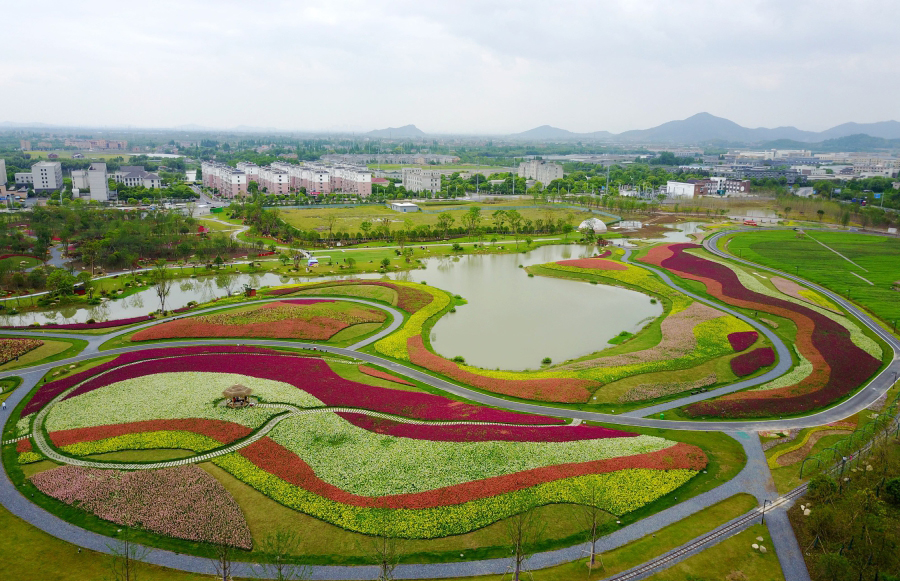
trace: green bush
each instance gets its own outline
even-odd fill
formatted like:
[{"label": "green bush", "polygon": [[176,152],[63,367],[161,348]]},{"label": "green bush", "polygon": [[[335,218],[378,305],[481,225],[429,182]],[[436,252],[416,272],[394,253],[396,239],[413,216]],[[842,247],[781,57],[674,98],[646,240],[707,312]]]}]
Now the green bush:
[{"label": "green bush", "polygon": [[896,506],[900,506],[900,478],[893,478],[886,483],[885,490],[885,496],[887,501]]}]

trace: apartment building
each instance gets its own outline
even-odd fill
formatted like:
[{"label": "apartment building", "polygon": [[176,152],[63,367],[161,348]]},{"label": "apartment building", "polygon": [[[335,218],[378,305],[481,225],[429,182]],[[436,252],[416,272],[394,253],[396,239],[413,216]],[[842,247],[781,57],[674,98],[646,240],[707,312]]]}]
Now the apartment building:
[{"label": "apartment building", "polygon": [[5,160],[0,158],[0,186],[5,186],[7,183],[7,177]]},{"label": "apartment building", "polygon": [[121,166],[111,177],[117,183],[121,183],[128,187],[135,187],[142,186],[149,189],[156,188],[161,188],[161,179],[158,174],[145,171],[144,166]]},{"label": "apartment building", "polygon": [[68,147],[75,147],[81,149],[93,149],[116,150],[127,150],[128,142],[119,140],[89,139],[74,139],[66,138],[63,144]]},{"label": "apartment building", "polygon": [[252,181],[259,183],[260,180],[259,175],[260,168],[257,164],[250,162],[239,162],[236,164],[236,168],[244,173],[246,176],[248,184]]},{"label": "apartment building", "polygon": [[554,180],[563,178],[563,170],[562,165],[541,160],[532,160],[527,162],[521,162],[518,169],[518,176],[528,179],[532,179],[538,182],[545,186]]},{"label": "apartment building", "polygon": [[41,161],[34,164],[31,169],[33,187],[36,192],[44,192],[57,191],[63,187],[63,179],[61,163],[59,162]]},{"label": "apartment building", "polygon": [[289,193],[290,189],[291,179],[288,171],[277,167],[269,166],[259,168],[258,177],[258,182],[261,190],[269,194],[283,195]]},{"label": "apartment building", "polygon": [[106,164],[98,162],[93,162],[86,171],[88,186],[90,190],[90,197],[92,201],[105,202],[110,200],[109,177]]},{"label": "apartment building", "polygon": [[248,182],[246,174],[237,168],[233,168],[225,164],[215,162],[203,161],[201,166],[203,185],[217,191],[220,196],[227,198],[233,198],[246,195]]},{"label": "apartment building", "polygon": [[285,162],[273,162],[270,167],[287,172],[290,180],[290,189],[305,188],[307,192],[329,193],[337,191],[356,194],[362,197],[367,197],[371,194],[372,174],[366,168],[349,165],[330,165],[311,163],[302,165],[292,164]]},{"label": "apartment building", "polygon": [[427,191],[433,193],[440,191],[441,187],[441,172],[434,170],[426,170],[419,168],[402,168],[402,185],[407,191],[416,192]]}]

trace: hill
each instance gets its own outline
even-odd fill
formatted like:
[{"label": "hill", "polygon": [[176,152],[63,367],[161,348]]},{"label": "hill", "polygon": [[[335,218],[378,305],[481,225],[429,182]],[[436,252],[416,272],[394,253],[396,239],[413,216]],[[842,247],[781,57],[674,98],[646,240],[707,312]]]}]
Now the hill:
[{"label": "hill", "polygon": [[410,124],[404,126],[395,128],[391,127],[383,129],[375,130],[368,132],[367,135],[384,138],[401,138],[424,137],[426,134],[414,125]]}]

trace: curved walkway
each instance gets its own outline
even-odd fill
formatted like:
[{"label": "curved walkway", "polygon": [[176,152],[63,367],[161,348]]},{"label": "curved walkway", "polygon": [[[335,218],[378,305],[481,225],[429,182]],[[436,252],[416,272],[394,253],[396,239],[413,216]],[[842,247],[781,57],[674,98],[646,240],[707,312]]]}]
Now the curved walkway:
[{"label": "curved walkway", "polygon": [[[397,310],[390,328],[347,348],[274,340],[230,340],[178,341],[130,347],[102,352],[109,355],[152,348],[192,345],[238,344],[275,347],[310,348],[352,357],[374,363],[437,388],[483,404],[524,412],[629,425],[691,430],[726,431],[779,429],[820,425],[845,417],[867,406],[885,392],[893,382],[887,380],[900,370],[897,354],[900,343],[863,312],[834,293],[796,277],[766,268],[816,289],[849,311],[886,341],[894,351],[894,359],[889,366],[856,395],[828,410],[806,417],[781,420],[716,422],[654,420],[626,415],[599,414],[512,401],[486,394],[445,381],[397,363],[358,351],[399,327],[404,318]],[[626,527],[604,538],[613,548],[642,537],[739,492],[749,491],[759,499],[775,494],[756,435],[742,434],[737,436],[748,452],[748,463],[737,477],[714,489]],[[4,471],[0,486],[2,502],[10,511],[50,534],[83,547],[109,553],[107,537],[80,528],[61,520],[33,504],[14,488]],[[37,385],[43,371],[71,362],[97,357],[99,345],[110,338],[161,322],[157,321],[105,335],[57,334],[65,337],[89,340],[89,346],[78,356],[44,365],[1,373],[0,377],[21,376],[24,380],[8,399],[13,408]],[[509,563],[508,558],[458,563],[399,566],[396,571],[397,578],[466,576],[505,572]],[[212,573],[212,564],[206,559],[162,551],[153,551],[147,561],[165,566],[201,573]],[[377,575],[377,568],[369,566],[352,567],[330,566],[312,568],[315,579],[364,579]],[[584,555],[584,544],[534,555],[529,563],[530,568],[541,568],[577,559]],[[242,563],[236,575],[255,578],[264,576],[258,566]],[[711,245],[722,233],[704,240],[704,245],[718,255],[759,268],[765,268],[723,253]],[[651,268],[668,284],[696,299],[723,308],[676,286],[665,274]],[[383,305],[363,300],[342,298],[389,310]],[[222,307],[213,307],[182,315],[190,316]],[[12,334],[52,336],[44,333],[8,332]],[[713,398],[722,392],[715,390],[702,395]],[[289,417],[290,413],[273,417],[266,425],[278,418]],[[784,500],[778,511],[790,503]],[[769,337],[768,329],[760,329]],[[745,320],[739,313],[731,312]]]}]

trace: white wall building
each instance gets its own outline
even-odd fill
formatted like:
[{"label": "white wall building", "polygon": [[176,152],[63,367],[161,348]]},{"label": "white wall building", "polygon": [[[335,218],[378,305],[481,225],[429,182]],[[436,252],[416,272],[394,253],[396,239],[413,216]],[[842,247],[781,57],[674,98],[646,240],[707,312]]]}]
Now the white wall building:
[{"label": "white wall building", "polygon": [[5,186],[7,182],[6,164],[4,159],[0,159],[0,186]]},{"label": "white wall building", "polygon": [[673,181],[668,181],[666,187],[666,193],[668,197],[675,198],[693,198],[695,191],[695,184]]},{"label": "white wall building", "polygon": [[30,186],[34,183],[33,176],[32,172],[17,172],[14,174],[15,186]]},{"label": "white wall building", "polygon": [[71,170],[71,176],[73,189],[82,190],[88,188],[88,177],[87,170]]},{"label": "white wall building", "polygon": [[143,166],[122,166],[119,170],[114,173],[112,177],[116,183],[121,183],[128,187],[135,187],[142,186],[149,189],[156,188],[161,188],[161,179],[157,174],[145,171]]},{"label": "white wall building", "polygon": [[521,162],[518,169],[518,176],[528,179],[533,179],[545,186],[554,180],[563,178],[563,170],[562,165],[541,160],[533,160],[526,162]]},{"label": "white wall building", "polygon": [[31,171],[33,178],[33,187],[36,192],[47,192],[59,190],[63,187],[63,183],[62,168],[59,162],[40,161],[34,164]]},{"label": "white wall building", "polygon": [[389,202],[388,207],[393,210],[404,213],[411,212],[418,212],[419,208],[416,204],[409,202]]},{"label": "white wall building", "polygon": [[402,185],[407,191],[416,192],[427,191],[435,193],[441,190],[441,172],[434,170],[426,170],[419,168],[402,168]]},{"label": "white wall building", "polygon": [[101,202],[109,201],[110,197],[109,182],[109,176],[107,172],[107,167],[105,163],[93,162],[86,171],[88,186],[90,190],[90,196],[91,200]]}]

